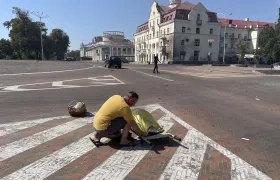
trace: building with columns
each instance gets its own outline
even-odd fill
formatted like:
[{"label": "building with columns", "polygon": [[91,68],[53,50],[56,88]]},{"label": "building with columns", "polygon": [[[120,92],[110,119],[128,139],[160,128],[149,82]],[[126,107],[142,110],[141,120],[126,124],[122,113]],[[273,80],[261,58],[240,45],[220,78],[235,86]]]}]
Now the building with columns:
[{"label": "building with columns", "polygon": [[[257,47],[257,36],[262,28],[267,24],[271,25],[271,23],[259,22],[253,22],[248,19],[244,21],[240,20],[220,19],[217,17],[217,13],[209,10],[201,3],[193,4],[189,2],[182,3],[181,0],[170,0],[168,6],[161,6],[155,0],[152,4],[148,21],[137,27],[134,37],[135,45],[135,61],[142,63],[152,62],[154,54],[158,56],[162,62],[166,63],[169,61],[184,63],[212,63],[210,62],[221,60],[223,56],[224,45],[223,38],[224,34],[226,35],[226,57],[231,58],[238,55],[236,46],[238,38],[244,38],[248,41],[248,53],[254,53]],[[225,28],[226,25],[226,33],[224,33]],[[230,37],[234,34],[233,38]]]},{"label": "building with columns", "polygon": [[83,57],[92,58],[93,61],[103,61],[111,56],[118,56],[123,57],[131,61],[134,61],[134,57],[135,51],[134,42],[125,38],[123,32],[115,31],[105,31],[104,33],[103,31],[103,36],[98,36],[94,37],[91,43],[84,45],[82,42],[80,49],[80,56]]}]

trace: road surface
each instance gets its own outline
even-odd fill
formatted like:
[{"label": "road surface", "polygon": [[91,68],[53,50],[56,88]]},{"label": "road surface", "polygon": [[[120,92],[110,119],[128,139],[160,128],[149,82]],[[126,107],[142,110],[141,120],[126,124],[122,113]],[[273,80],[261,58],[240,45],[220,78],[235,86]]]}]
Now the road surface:
[{"label": "road surface", "polygon": [[[134,65],[128,65],[121,69],[105,69],[102,64],[94,64],[90,62],[71,62],[1,61],[0,78],[0,95],[1,99],[0,122],[0,179],[122,179],[260,179],[280,179],[280,145],[279,117],[280,113],[280,81],[278,76],[266,76],[252,71],[221,68],[214,68],[167,66],[159,66],[160,74],[152,74],[152,66]],[[86,105],[89,112],[95,112],[107,98],[114,94],[124,94],[131,90],[136,91],[140,97],[137,107],[142,107],[150,111],[158,121],[168,131],[181,137],[183,142],[161,140],[156,142],[151,146],[144,144],[131,148],[125,148],[118,146],[116,142],[105,138],[107,145],[97,148],[87,139],[93,134],[92,123],[92,117],[78,118],[69,117],[66,106],[73,100],[83,101]]]}]

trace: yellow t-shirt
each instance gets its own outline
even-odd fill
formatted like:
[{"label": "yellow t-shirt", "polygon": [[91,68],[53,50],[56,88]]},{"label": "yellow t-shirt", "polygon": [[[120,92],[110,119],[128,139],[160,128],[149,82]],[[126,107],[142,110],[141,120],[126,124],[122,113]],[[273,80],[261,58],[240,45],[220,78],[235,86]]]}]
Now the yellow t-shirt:
[{"label": "yellow t-shirt", "polygon": [[93,125],[96,130],[106,130],[108,126],[109,126],[111,121],[118,117],[122,117],[128,122],[134,120],[133,117],[131,110],[129,106],[125,101],[122,96],[118,95],[114,95],[108,99],[101,107],[96,114],[95,113]]}]

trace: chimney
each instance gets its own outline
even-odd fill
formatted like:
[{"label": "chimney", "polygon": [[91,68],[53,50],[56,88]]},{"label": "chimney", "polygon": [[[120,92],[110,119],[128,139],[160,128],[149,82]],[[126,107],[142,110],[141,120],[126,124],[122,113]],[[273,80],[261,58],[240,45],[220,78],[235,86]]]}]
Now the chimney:
[{"label": "chimney", "polygon": [[245,18],[245,21],[249,21],[249,18]]}]

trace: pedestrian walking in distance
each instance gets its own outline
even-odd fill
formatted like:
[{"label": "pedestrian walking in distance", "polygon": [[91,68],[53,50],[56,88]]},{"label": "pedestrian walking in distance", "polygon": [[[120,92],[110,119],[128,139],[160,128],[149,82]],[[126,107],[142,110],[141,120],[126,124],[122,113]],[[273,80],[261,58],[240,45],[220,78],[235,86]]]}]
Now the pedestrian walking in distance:
[{"label": "pedestrian walking in distance", "polygon": [[155,56],[154,57],[154,67],[153,72],[154,74],[156,70],[157,73],[159,73],[158,70],[158,64],[159,60],[157,55]]}]

